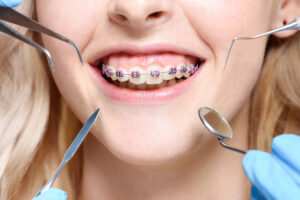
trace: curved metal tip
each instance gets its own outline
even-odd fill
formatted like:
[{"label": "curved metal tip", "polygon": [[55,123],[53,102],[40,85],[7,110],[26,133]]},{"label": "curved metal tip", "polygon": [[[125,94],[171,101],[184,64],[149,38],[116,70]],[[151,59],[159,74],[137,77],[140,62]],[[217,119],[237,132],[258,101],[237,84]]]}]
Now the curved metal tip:
[{"label": "curved metal tip", "polygon": [[225,64],[223,70],[223,74],[225,71],[226,67],[228,63],[229,57],[231,53],[233,46],[236,40],[247,40],[256,39],[261,37],[266,36],[273,34],[277,32],[289,30],[294,30],[298,29],[300,32],[300,17],[297,17],[297,18],[288,24],[276,29],[263,33],[262,33],[258,35],[247,37],[236,37],[232,40],[226,59]]},{"label": "curved metal tip", "polygon": [[93,114],[92,116],[95,116],[95,118],[98,118],[100,112],[100,108],[98,108]]},{"label": "curved metal tip", "polygon": [[218,138],[218,140],[221,145],[222,147],[223,145],[223,147],[228,149],[242,154],[246,154],[246,152],[242,150],[235,148],[229,146],[225,144],[222,138]]},{"label": "curved metal tip", "polygon": [[228,62],[231,51],[235,41],[239,39],[239,37],[238,39],[237,37],[233,39],[230,46],[226,59],[225,64],[223,69],[223,73],[224,73]]},{"label": "curved metal tip", "polygon": [[56,70],[55,69],[53,61],[50,53],[47,49],[43,48],[41,48],[44,53],[46,56],[50,65],[52,71],[54,74]]},{"label": "curved metal tip", "polygon": [[70,44],[75,48],[78,55],[81,63],[84,64],[84,62],[79,49],[78,47],[73,41],[69,40],[69,44]]},{"label": "curved metal tip", "polygon": [[293,21],[297,23],[296,24],[295,28],[299,30],[300,32],[300,17],[298,17]]}]

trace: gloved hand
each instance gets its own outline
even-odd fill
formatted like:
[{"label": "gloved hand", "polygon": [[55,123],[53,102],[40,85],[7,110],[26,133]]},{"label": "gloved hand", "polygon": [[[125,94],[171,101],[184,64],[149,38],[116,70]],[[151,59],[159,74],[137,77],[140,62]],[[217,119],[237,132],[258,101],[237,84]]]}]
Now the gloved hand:
[{"label": "gloved hand", "polygon": [[33,200],[67,200],[67,193],[61,190],[54,188],[49,188],[49,189],[40,194],[39,196],[32,199]]},{"label": "gloved hand", "polygon": [[22,3],[22,0],[0,0],[0,7],[15,7]]},{"label": "gloved hand", "polygon": [[256,150],[252,150],[248,151],[243,159],[243,167],[249,179],[252,183],[251,200],[300,200],[300,136],[289,134],[283,134],[274,138],[272,142],[272,154]]}]

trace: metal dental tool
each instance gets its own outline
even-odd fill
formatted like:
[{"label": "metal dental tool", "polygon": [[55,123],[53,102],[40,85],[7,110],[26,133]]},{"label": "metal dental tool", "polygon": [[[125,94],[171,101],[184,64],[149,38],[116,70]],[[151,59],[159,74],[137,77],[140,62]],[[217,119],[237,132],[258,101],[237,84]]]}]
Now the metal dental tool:
[{"label": "metal dental tool", "polygon": [[[203,124],[209,131],[210,132],[216,136],[217,136],[218,140],[223,147],[236,152],[240,153],[245,154],[246,152],[229,146],[225,144],[223,140],[230,139],[232,139],[233,135],[233,132],[231,127],[227,120],[213,109],[207,107],[203,107],[198,110],[199,117]],[[233,39],[230,46],[227,56],[223,71],[225,71],[229,58],[231,51],[236,40],[247,40],[256,39],[261,37],[270,35],[275,33],[278,32],[289,30],[299,30],[300,32],[300,17],[298,17],[290,23],[274,30],[260,34],[255,36],[247,37],[238,37]]]},{"label": "metal dental tool", "polygon": [[66,163],[73,157],[76,152],[87,135],[98,117],[100,111],[98,108],[89,118],[72,143],[65,154],[63,159],[61,163],[56,171],[52,177],[46,185],[37,193],[35,197],[39,196],[42,193],[52,187],[53,184],[55,180],[63,168]]},{"label": "metal dental tool", "polygon": [[226,145],[223,140],[230,139],[234,138],[233,137],[233,132],[231,127],[227,120],[213,109],[206,107],[201,107],[198,112],[200,119],[205,127],[213,134],[217,137],[219,142],[223,147],[236,152],[243,154],[247,153],[246,152]]},{"label": "metal dental tool", "polygon": [[68,43],[74,47],[75,48],[78,55],[81,63],[84,64],[81,54],[78,47],[77,46],[74,42],[55,32],[49,29],[35,21],[27,17],[13,9],[12,8],[0,7],[0,31],[7,34],[28,44],[38,49],[44,53],[46,55],[50,65],[53,72],[54,74],[55,70],[55,69],[51,55],[47,49],[21,34],[9,26],[5,23],[2,21],[5,21],[25,27],[38,32],[46,34],[60,40]]},{"label": "metal dental tool", "polygon": [[233,46],[236,40],[247,40],[256,39],[261,37],[266,36],[279,32],[289,30],[299,30],[300,32],[300,17],[298,17],[290,23],[274,30],[260,34],[255,36],[247,37],[237,37],[232,40],[226,60],[223,71],[224,72],[227,65],[230,54]]},{"label": "metal dental tool", "polygon": [[[231,127],[227,120],[213,109],[206,107],[201,107],[198,112],[200,119],[205,127],[213,134],[217,137],[220,143],[223,147],[236,152],[240,153],[245,154],[246,152],[226,145],[223,140],[230,139],[232,139],[233,135],[233,132]],[[223,71],[225,71],[229,58],[231,51],[236,40],[247,40],[256,39],[261,37],[270,35],[275,33],[278,32],[289,30],[299,30],[300,32],[300,17],[298,17],[290,23],[274,30],[260,34],[255,36],[247,37],[238,37],[233,39],[230,46],[227,56]]]}]

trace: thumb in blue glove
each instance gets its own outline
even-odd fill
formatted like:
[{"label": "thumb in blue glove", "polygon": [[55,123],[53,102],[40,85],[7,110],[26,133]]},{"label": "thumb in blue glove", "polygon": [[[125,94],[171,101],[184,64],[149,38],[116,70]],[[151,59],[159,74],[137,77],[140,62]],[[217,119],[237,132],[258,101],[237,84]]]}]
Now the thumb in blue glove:
[{"label": "thumb in blue glove", "polygon": [[32,200],[67,200],[67,193],[61,190],[54,188],[49,188],[49,189],[45,191],[38,196],[33,198]]},{"label": "thumb in blue glove", "polygon": [[15,7],[21,4],[22,2],[22,0],[0,0],[0,7]]},{"label": "thumb in blue glove", "polygon": [[300,200],[300,136],[289,134],[284,134],[274,138],[272,142],[272,154],[256,150],[252,150],[248,151],[243,159],[243,167],[249,179],[253,185],[251,193],[251,200],[261,200],[265,199],[270,200],[283,200],[287,199],[292,200]]}]

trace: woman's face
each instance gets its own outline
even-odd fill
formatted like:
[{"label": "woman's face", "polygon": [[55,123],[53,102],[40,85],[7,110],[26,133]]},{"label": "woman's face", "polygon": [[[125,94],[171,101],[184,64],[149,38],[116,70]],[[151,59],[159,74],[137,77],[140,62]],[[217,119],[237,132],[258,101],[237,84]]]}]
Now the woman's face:
[{"label": "woman's face", "polygon": [[[203,106],[208,106],[223,114],[229,120],[233,118],[245,104],[260,72],[267,39],[242,43],[237,46],[224,73],[223,69],[230,43],[234,37],[254,35],[271,29],[272,1],[250,0],[150,0],[63,0],[36,0],[38,21],[74,41],[80,48],[85,64],[81,64],[74,49],[62,42],[45,36],[43,40],[45,46],[52,54],[56,70],[53,76],[61,93],[78,118],[83,122],[99,107],[102,114],[93,129],[93,134],[116,156],[126,161],[139,164],[160,163],[182,156],[194,150],[199,142],[207,137],[198,116],[198,109]],[[101,72],[102,64],[112,66],[111,70],[121,70],[123,77],[120,73],[106,80]],[[191,75],[179,72],[182,65],[190,66],[192,64],[200,64],[199,69]],[[151,71],[160,70],[160,77],[151,76]],[[169,73],[170,68],[177,68],[176,74]],[[136,71],[141,73],[140,77],[133,77]],[[177,76],[190,76],[187,78],[173,78]],[[111,72],[106,69],[106,75]]]}]

